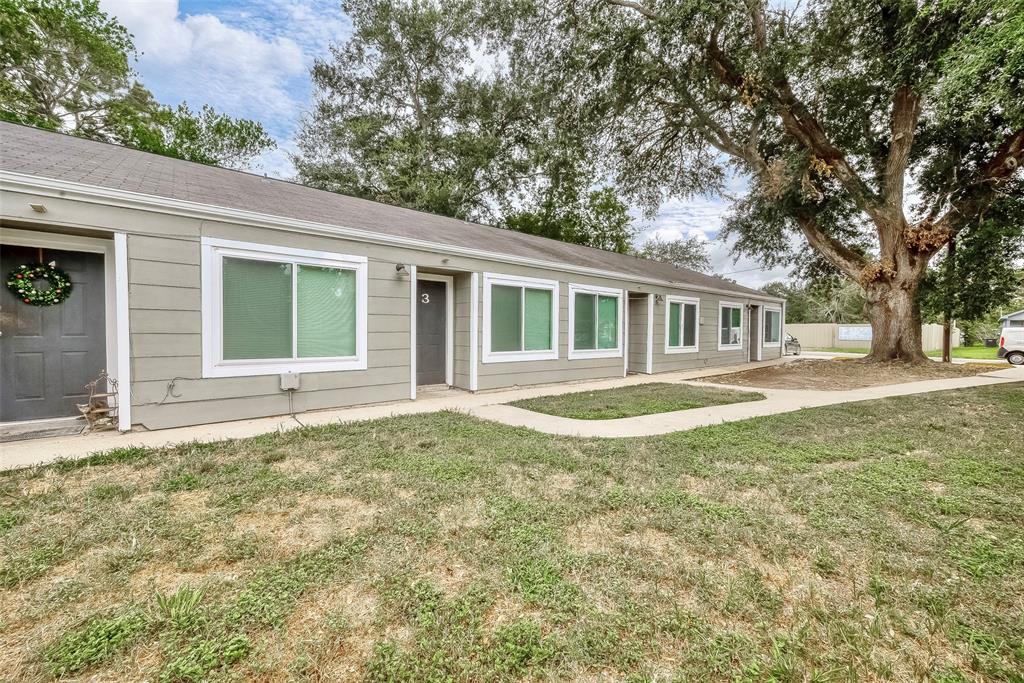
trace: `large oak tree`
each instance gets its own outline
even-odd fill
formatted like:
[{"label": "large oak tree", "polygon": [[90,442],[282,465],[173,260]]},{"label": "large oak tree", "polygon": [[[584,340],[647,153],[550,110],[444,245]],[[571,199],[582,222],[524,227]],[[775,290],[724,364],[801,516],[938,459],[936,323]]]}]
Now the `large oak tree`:
[{"label": "large oak tree", "polygon": [[760,257],[766,263],[824,264],[862,286],[873,333],[871,359],[922,361],[918,289],[930,261],[953,237],[975,230],[1003,203],[1019,201],[1024,189],[1020,165],[1024,155],[1024,3],[1019,0],[813,0],[806,4],[742,0],[597,0],[571,2],[523,0],[512,20],[504,2],[492,5],[511,50],[532,66],[534,78],[549,83],[563,104],[567,122],[590,132],[608,154],[621,188],[653,210],[666,196],[721,191],[730,173],[748,176],[750,192],[736,202],[725,231],[737,238],[737,252]]}]

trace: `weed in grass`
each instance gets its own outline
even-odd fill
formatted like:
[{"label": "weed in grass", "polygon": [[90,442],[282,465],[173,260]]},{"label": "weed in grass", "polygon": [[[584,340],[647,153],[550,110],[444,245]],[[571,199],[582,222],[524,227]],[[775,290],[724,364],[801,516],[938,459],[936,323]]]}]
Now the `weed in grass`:
[{"label": "weed in grass", "polygon": [[103,661],[131,645],[145,633],[151,623],[148,616],[138,608],[129,608],[118,613],[101,616],[94,616],[77,628],[63,635],[56,641],[44,649],[43,658],[51,675],[58,677],[78,672]]}]

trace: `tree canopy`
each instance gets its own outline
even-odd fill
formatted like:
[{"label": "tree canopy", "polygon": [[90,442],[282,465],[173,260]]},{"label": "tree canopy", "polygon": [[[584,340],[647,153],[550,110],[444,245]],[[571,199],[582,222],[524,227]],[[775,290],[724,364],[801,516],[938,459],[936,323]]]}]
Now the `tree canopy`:
[{"label": "tree canopy", "polygon": [[559,124],[544,86],[524,79],[487,43],[489,14],[474,0],[445,3],[350,0],[342,6],[353,22],[353,34],[346,42],[331,47],[329,58],[317,60],[311,74],[316,91],[315,105],[302,124],[294,161],[303,184],[462,219],[490,223],[525,232],[619,252],[630,251],[633,233],[626,206],[612,189],[602,185],[595,156],[584,138]]},{"label": "tree canopy", "polygon": [[748,178],[751,190],[734,206],[726,226],[739,254],[757,257],[766,265],[824,263],[864,289],[867,316],[874,329],[872,358],[922,361],[918,290],[929,263],[951,238],[981,230],[1003,203],[1024,193],[1020,164],[1024,157],[1024,8],[1022,0],[818,0],[798,5],[754,1],[712,3],[696,0],[602,0],[571,2],[537,0],[509,5],[495,3],[495,13],[516,16],[499,23],[509,34],[506,43],[557,99],[563,122],[596,142],[625,195],[653,212],[665,197],[724,191],[725,180],[735,172]]},{"label": "tree canopy", "polygon": [[0,0],[0,118],[92,139],[132,146],[147,151],[204,163],[240,168],[263,152],[274,147],[274,142],[257,121],[230,118],[205,105],[196,113],[183,103],[174,108],[158,103],[132,72],[131,62],[135,54],[134,41],[124,26],[101,10],[97,0]]}]

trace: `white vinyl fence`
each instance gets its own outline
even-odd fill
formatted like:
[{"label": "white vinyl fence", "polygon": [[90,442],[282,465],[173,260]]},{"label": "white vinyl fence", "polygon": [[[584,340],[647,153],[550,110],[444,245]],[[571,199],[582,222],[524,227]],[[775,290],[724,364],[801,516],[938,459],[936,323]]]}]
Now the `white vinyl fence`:
[{"label": "white vinyl fence", "polygon": [[[819,323],[808,324],[786,323],[785,331],[797,338],[804,349],[833,348],[868,349],[871,344],[871,326],[864,324],[841,324]],[[922,324],[922,344],[925,351],[942,349],[943,328],[942,324]],[[952,332],[953,347],[961,346],[961,332],[955,325]]]}]

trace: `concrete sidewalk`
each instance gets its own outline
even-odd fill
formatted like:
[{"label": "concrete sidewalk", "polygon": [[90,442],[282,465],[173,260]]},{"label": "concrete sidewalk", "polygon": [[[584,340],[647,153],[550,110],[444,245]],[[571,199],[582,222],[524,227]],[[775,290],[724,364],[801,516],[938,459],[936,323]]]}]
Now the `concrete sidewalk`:
[{"label": "concrete sidewalk", "polygon": [[207,442],[250,437],[268,433],[288,431],[303,426],[313,426],[370,420],[395,416],[451,410],[472,413],[477,408],[523,399],[652,383],[671,382],[732,373],[753,368],[771,366],[794,359],[790,357],[776,360],[655,375],[632,375],[627,377],[486,391],[473,394],[459,390],[434,391],[422,390],[415,401],[391,402],[344,408],[305,412],[293,417],[287,415],[151,431],[135,431],[126,433],[104,432],[0,443],[0,471],[47,463],[63,458],[76,459],[98,452],[125,447],[161,447],[190,442]]},{"label": "concrete sidewalk", "polygon": [[[765,400],[608,420],[581,420],[541,414],[508,405],[490,405],[472,409],[470,413],[478,417],[558,435],[611,438],[651,436],[751,418],[784,413],[815,407],[948,390],[1024,381],[1024,368],[1007,368],[970,377],[930,380],[841,391],[764,389],[747,386],[734,386],[717,383],[711,386],[751,392],[756,391],[766,396]],[[698,384],[687,380],[686,384]]]},{"label": "concrete sidewalk", "polygon": [[13,442],[0,444],[0,470],[47,463],[62,458],[80,458],[96,452],[125,447],[158,447],[190,442],[205,442],[241,438],[311,426],[379,419],[393,416],[453,410],[515,426],[521,426],[552,434],[598,437],[629,437],[655,435],[726,422],[826,405],[945,390],[1024,381],[1024,368],[1009,368],[971,377],[932,380],[843,391],[817,391],[762,389],[715,384],[714,386],[763,393],[766,400],[611,420],[577,420],[546,415],[502,404],[522,399],[654,383],[691,381],[705,377],[778,364],[796,359],[790,357],[771,361],[693,371],[661,374],[483,392],[472,394],[456,390],[426,392],[416,401],[374,405],[303,413],[295,417],[282,416],[146,432],[104,432],[86,435]]}]

